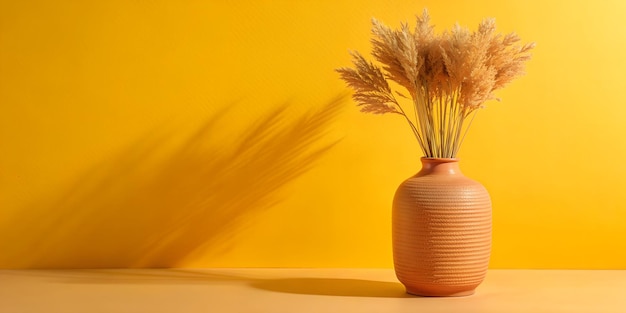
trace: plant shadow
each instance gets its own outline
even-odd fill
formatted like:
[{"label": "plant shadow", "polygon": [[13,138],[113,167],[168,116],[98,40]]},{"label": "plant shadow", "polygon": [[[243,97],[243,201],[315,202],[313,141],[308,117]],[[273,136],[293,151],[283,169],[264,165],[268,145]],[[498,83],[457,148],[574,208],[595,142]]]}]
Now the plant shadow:
[{"label": "plant shadow", "polygon": [[222,132],[219,122],[228,114],[227,108],[208,118],[195,132],[182,136],[187,138],[172,151],[164,148],[163,143],[174,137],[179,138],[181,134],[155,131],[135,141],[120,153],[111,156],[74,181],[63,194],[37,199],[0,224],[0,268],[109,268],[180,267],[196,255],[218,254],[232,248],[234,238],[260,215],[285,199],[284,188],[312,168],[339,141],[327,139],[328,129],[339,112],[346,96],[339,96],[326,104],[297,115],[287,113],[288,104],[280,105],[237,132],[227,144],[216,139]]}]

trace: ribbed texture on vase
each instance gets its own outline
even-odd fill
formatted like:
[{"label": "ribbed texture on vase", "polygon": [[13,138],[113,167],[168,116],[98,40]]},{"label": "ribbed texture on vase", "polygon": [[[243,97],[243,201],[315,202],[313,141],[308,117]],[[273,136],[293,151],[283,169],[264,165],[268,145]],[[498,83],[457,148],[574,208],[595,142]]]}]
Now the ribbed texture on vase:
[{"label": "ribbed texture on vase", "polygon": [[406,287],[409,293],[427,296],[450,296],[471,294],[485,277],[489,261],[491,245],[491,203],[488,193],[482,185],[458,173],[454,175],[427,175],[410,178],[399,187],[394,200],[393,211],[393,249],[395,270],[398,278]]}]

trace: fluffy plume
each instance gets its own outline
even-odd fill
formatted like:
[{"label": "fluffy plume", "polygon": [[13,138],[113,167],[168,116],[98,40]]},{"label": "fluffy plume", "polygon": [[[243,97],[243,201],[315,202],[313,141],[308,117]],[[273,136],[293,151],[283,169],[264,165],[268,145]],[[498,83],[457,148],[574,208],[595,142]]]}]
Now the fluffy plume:
[{"label": "fluffy plume", "polygon": [[[455,158],[469,126],[465,121],[488,100],[496,99],[493,93],[524,73],[524,65],[530,58],[530,52],[534,47],[534,43],[521,45],[519,37],[514,33],[503,35],[496,32],[495,19],[485,18],[474,32],[457,24],[437,36],[431,23],[428,11],[424,10],[421,16],[417,16],[416,25],[412,32],[408,24],[402,24],[396,31],[373,18],[372,23],[372,55],[382,66],[369,62],[357,52],[352,52],[354,68],[338,68],[341,77],[355,92],[353,97],[364,112],[381,113],[396,113],[404,116],[415,135],[426,157]],[[412,100],[411,110],[404,110],[393,94]],[[405,97],[398,91],[390,89],[389,80],[406,89],[410,97]]]},{"label": "fluffy plume", "polygon": [[397,102],[393,95],[392,91],[385,77],[380,68],[369,62],[361,55],[357,52],[352,52],[353,62],[355,68],[341,68],[337,69],[341,77],[349,86],[355,90],[353,98],[361,108],[362,112],[368,112],[380,114],[385,113],[400,113],[396,108]]}]

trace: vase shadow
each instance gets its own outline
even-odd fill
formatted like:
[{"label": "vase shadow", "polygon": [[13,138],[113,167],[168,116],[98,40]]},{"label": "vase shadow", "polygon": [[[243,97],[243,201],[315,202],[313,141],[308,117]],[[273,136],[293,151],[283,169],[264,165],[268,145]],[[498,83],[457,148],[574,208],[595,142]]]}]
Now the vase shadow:
[{"label": "vase shadow", "polygon": [[[419,296],[407,294],[402,284],[398,282],[367,280],[352,278],[304,277],[272,278],[254,277],[237,271],[233,272],[226,269],[199,270],[181,269],[80,269],[76,270],[58,270],[16,271],[15,275],[23,276],[27,275],[52,281],[68,284],[132,284],[185,285],[240,284],[266,291],[293,294],[349,297],[394,298],[414,298]],[[4,271],[3,275],[11,275],[11,272]]]},{"label": "vase shadow", "polygon": [[317,295],[333,296],[356,297],[398,298],[407,298],[416,297],[406,293],[404,288],[401,283],[392,282],[339,278],[286,278],[282,279],[270,279],[255,281],[251,285],[256,288],[269,291],[294,294]]}]

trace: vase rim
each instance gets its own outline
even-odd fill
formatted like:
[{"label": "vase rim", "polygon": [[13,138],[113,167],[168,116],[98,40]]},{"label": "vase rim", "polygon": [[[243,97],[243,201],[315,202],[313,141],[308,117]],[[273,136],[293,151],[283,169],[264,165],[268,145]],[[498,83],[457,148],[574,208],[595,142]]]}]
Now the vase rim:
[{"label": "vase rim", "polygon": [[421,157],[421,160],[427,161],[431,161],[448,162],[458,162],[459,160],[459,158],[448,158],[430,157]]}]

